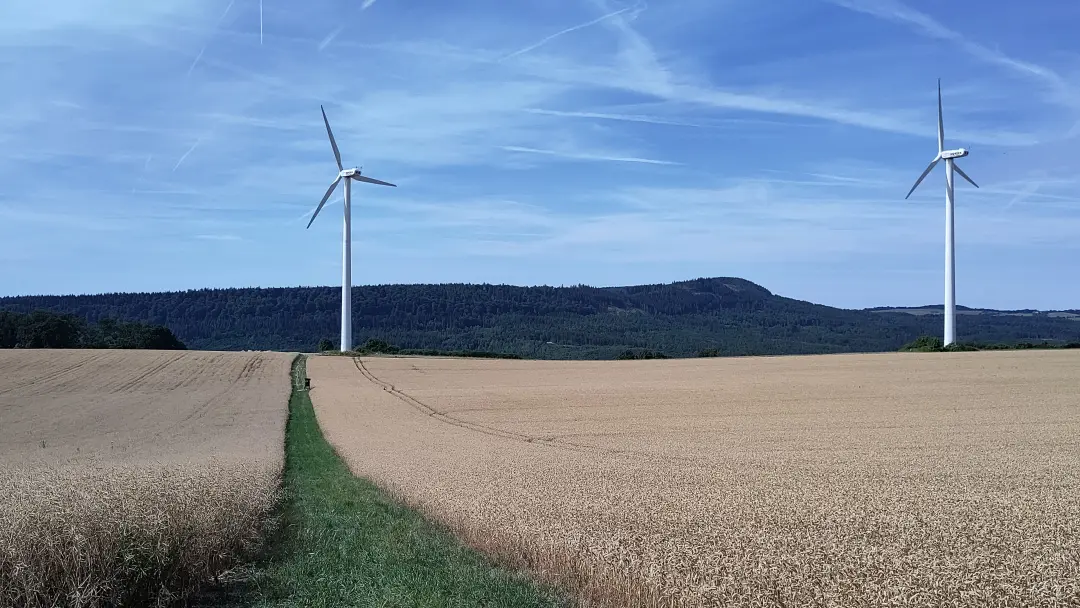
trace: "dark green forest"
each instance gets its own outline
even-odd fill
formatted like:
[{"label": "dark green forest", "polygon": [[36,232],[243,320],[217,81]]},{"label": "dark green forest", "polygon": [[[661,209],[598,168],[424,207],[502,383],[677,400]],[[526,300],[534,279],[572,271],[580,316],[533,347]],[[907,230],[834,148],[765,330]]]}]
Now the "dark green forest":
[{"label": "dark green forest", "polygon": [[100,348],[182,350],[187,348],[167,327],[137,322],[123,322],[110,318],[101,318],[94,324],[76,315],[38,310],[28,313],[0,310],[0,348]]},{"label": "dark green forest", "polygon": [[[353,289],[354,343],[361,344],[372,338],[404,349],[504,353],[528,358],[613,359],[620,356],[693,357],[705,352],[712,356],[893,351],[923,335],[941,335],[941,315],[919,315],[896,312],[839,309],[775,295],[757,284],[738,278],[705,278],[675,283],[619,287],[525,287],[483,284],[435,284],[361,286]],[[28,313],[38,309],[72,315],[93,324],[103,319],[118,319],[167,327],[190,348],[232,350],[254,349],[314,351],[323,339],[337,345],[341,289],[332,287],[296,288],[203,289],[178,292],[0,298],[0,310]],[[1043,314],[1024,315],[962,314],[958,319],[958,339],[971,343],[1080,342],[1080,321]]]}]

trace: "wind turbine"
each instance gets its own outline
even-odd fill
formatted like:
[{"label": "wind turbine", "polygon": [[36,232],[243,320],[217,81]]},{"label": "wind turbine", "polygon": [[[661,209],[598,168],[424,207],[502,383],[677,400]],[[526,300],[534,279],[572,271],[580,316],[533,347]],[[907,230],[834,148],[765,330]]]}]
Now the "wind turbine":
[{"label": "wind turbine", "polygon": [[342,164],[340,153],[326,115],[324,108],[320,105],[324,121],[339,171],[336,178],[329,187],[314,212],[307,226],[308,229],[340,182],[344,179],[344,217],[343,240],[343,262],[340,348],[342,352],[352,350],[351,272],[351,180],[386,186],[397,187],[393,184],[361,175],[361,170],[356,168],[345,169]]},{"label": "wind turbine", "polygon": [[938,153],[915,183],[905,198],[906,200],[941,160],[945,160],[946,168],[945,263],[944,342],[946,346],[955,342],[955,256],[954,233],[954,171],[978,189],[977,184],[957,166],[955,159],[968,156],[969,150],[962,148],[951,150],[944,150],[944,137],[941,94],[941,82],[938,78]]}]

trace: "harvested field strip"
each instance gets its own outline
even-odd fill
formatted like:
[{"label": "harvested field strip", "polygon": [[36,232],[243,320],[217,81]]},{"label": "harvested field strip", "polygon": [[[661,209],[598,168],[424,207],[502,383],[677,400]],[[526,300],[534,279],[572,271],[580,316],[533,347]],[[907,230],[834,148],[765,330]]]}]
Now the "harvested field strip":
[{"label": "harvested field strip", "polygon": [[[310,357],[311,396],[323,433],[356,474],[369,478],[499,561],[570,590],[594,606],[860,606],[1080,607],[1080,394],[1080,352],[961,352],[949,357],[901,354],[665,361],[587,362],[508,361],[370,357],[357,364],[341,357]],[[579,450],[551,449],[570,436]],[[521,436],[553,439],[547,446]]]},{"label": "harvested field strip", "polygon": [[559,599],[523,578],[494,567],[475,552],[463,546],[446,531],[424,520],[365,480],[353,476],[321,434],[308,395],[302,388],[304,359],[296,362],[286,441],[284,536],[269,562],[262,565],[247,585],[250,595],[235,603],[248,606],[331,607],[359,606],[536,607],[560,607]]}]

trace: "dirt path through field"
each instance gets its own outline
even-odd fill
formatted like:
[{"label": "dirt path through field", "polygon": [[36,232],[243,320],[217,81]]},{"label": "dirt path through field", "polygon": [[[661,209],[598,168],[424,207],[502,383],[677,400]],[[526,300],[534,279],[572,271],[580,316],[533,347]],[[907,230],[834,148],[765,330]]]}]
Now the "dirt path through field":
[{"label": "dirt path through field", "polygon": [[312,398],[324,432],[354,468],[498,550],[556,568],[563,554],[595,577],[627,577],[685,605],[774,605],[777,598],[800,605],[1059,605],[1068,598],[1080,601],[1080,381],[1080,353],[1060,351],[922,355],[898,354],[628,362],[538,362],[421,358],[311,358]]}]

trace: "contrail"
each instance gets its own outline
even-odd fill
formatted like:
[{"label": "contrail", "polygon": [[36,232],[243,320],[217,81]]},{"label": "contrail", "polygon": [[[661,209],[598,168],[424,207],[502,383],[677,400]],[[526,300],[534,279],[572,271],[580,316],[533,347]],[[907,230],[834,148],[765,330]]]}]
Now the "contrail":
[{"label": "contrail", "polygon": [[630,6],[604,15],[588,22],[570,27],[548,36],[536,43],[518,50],[501,58],[500,61],[504,61],[511,58],[527,53],[536,49],[556,38],[571,32],[591,26],[626,12],[630,10]]},{"label": "contrail", "polygon": [[668,161],[636,157],[615,156],[609,155],[567,152],[518,146],[501,146],[501,149],[508,151],[554,156],[562,158],[592,161],[625,162],[639,163],[659,165],[678,165],[682,163]]},{"label": "contrail", "polygon": [[322,40],[318,46],[318,50],[321,52],[338,36],[343,29],[343,26],[339,26]]},{"label": "contrail", "polygon": [[[344,198],[343,194],[340,196],[335,196],[328,199],[324,208],[334,206],[337,202],[342,202]],[[314,209],[311,209],[299,217],[298,216],[297,220],[301,220],[309,218],[314,212]]]},{"label": "contrail", "polygon": [[537,108],[528,108],[522,111],[534,114],[547,115],[563,117],[592,118],[621,121],[646,123],[664,125],[696,127],[701,128],[701,124],[665,119],[666,118],[644,115],[620,114],[598,112],[549,110]]},{"label": "contrail", "polygon": [[263,0],[260,0],[259,4],[260,18],[260,45],[264,44],[263,43]]},{"label": "contrail", "polygon": [[204,45],[190,66],[187,72],[187,77],[191,77],[190,76],[192,72],[203,56],[206,50],[207,46],[208,45]]},{"label": "contrail", "polygon": [[361,10],[365,10],[372,6],[376,1],[377,0],[364,0],[363,4],[362,2]]},{"label": "contrail", "polygon": [[182,155],[173,168],[172,171],[175,172],[192,152],[198,147],[201,142],[201,138],[199,138],[187,152]]},{"label": "contrail", "polygon": [[152,158],[152,154],[149,154],[144,164],[144,171],[146,171],[147,170]]},{"label": "contrail", "polygon": [[[208,47],[208,42],[202,48],[188,69],[186,77],[190,77],[190,76],[194,69],[200,61]],[[219,18],[214,30],[220,28],[221,24],[232,8],[236,0],[231,0]]]},{"label": "contrail", "polygon": [[1007,210],[1023,199],[1037,193],[1043,182],[1036,181],[1031,184],[1022,191],[1014,196],[1014,198],[1005,206],[1003,210]]}]

